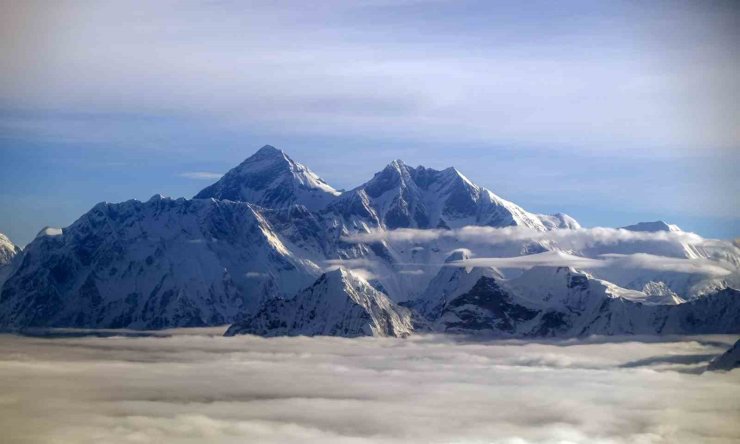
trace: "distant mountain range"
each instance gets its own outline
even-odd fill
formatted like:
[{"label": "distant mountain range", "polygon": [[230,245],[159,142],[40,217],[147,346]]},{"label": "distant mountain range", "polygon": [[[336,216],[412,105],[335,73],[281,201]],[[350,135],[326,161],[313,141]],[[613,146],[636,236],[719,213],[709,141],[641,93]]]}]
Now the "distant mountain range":
[{"label": "distant mountain range", "polygon": [[532,213],[473,183],[454,168],[438,170],[393,161],[369,181],[347,192],[337,191],[310,170],[274,147],[266,146],[191,199],[173,199],[156,196],[145,202],[100,203],[64,229],[44,229],[22,252],[5,237],[0,237],[0,328],[10,330],[39,327],[118,328],[151,329],[232,324],[227,334],[289,335],[404,336],[418,332],[443,332],[509,336],[572,336],[593,334],[738,333],[740,324],[740,249],[729,242],[705,239],[663,222],[640,223],[620,229],[585,229],[566,214],[546,215]]}]

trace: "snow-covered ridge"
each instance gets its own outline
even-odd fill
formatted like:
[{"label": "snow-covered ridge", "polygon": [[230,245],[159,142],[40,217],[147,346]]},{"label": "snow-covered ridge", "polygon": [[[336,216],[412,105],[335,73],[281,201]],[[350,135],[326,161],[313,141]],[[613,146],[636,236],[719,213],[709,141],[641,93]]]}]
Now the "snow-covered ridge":
[{"label": "snow-covered ridge", "polygon": [[523,226],[538,230],[546,230],[556,228],[578,228],[578,224],[573,218],[562,214],[550,216],[533,214],[475,184],[453,167],[442,170],[436,170],[422,166],[410,167],[400,160],[394,160],[367,182],[343,194],[330,210],[350,219],[359,217],[369,219],[373,226],[391,229],[400,228],[440,228],[447,229],[473,225],[496,226]]},{"label": "snow-covered ridge", "polygon": [[475,184],[453,167],[442,170],[409,166],[400,160],[394,160],[367,182],[350,191],[341,194],[305,166],[293,160],[282,151],[267,144],[215,183],[194,196],[199,199],[210,198],[243,201],[273,209],[302,205],[313,211],[323,210],[353,224],[387,228],[450,228],[472,225],[503,226],[523,226],[539,230],[581,227],[574,219],[564,214],[548,215],[533,214]]}]

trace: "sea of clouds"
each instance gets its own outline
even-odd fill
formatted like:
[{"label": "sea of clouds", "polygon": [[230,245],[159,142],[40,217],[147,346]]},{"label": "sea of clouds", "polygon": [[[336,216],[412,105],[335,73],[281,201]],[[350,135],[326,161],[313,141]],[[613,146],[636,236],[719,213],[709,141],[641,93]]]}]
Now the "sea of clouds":
[{"label": "sea of clouds", "polygon": [[38,337],[0,336],[0,428],[5,442],[24,443],[193,443],[197,442],[256,443],[290,442],[325,443],[491,442],[496,443],[719,443],[740,441],[740,372],[702,373],[708,361],[728,347],[736,338],[725,336],[682,338],[621,338],[534,342],[514,341],[474,342],[444,336],[421,336],[408,339],[384,339],[219,337],[220,330],[193,330],[150,337]]}]

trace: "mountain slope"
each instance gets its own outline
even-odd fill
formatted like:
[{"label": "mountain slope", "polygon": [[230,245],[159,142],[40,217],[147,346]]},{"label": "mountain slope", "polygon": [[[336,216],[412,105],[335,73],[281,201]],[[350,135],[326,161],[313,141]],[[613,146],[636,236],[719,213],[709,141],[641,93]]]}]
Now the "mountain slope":
[{"label": "mountain slope", "polygon": [[294,161],[283,152],[267,144],[239,165],[225,174],[219,181],[199,192],[194,198],[201,199],[212,198],[216,199],[248,202],[268,208],[283,208],[297,204],[305,206],[312,210],[321,209],[340,194],[304,165]]},{"label": "mountain slope", "polygon": [[410,311],[395,304],[386,296],[374,288],[363,279],[342,267],[324,274],[312,285],[288,300],[276,299],[265,301],[256,313],[235,324],[227,331],[226,335],[251,334],[266,336],[326,335],[350,337],[363,336],[391,336],[402,337],[413,333],[413,324]]},{"label": "mountain slope", "polygon": [[4,285],[0,299],[0,325],[4,328],[40,327],[157,328],[224,324],[233,320],[238,313],[256,306],[262,298],[293,293],[313,280],[319,268],[292,256],[288,248],[272,231],[258,209],[247,203],[205,200],[166,199],[157,196],[147,202],[131,201],[118,204],[99,204],[69,227],[51,234],[42,234],[27,247],[22,262]]}]

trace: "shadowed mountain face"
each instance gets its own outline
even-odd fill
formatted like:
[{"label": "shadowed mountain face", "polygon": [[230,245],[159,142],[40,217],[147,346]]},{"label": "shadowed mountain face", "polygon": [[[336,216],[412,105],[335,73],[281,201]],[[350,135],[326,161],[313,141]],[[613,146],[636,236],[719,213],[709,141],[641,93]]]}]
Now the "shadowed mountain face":
[{"label": "shadowed mountain face", "polygon": [[724,353],[713,360],[708,366],[708,370],[717,371],[729,371],[740,367],[740,339],[733,346]]},{"label": "shadowed mountain face", "polygon": [[[633,333],[729,332],[737,330],[734,290],[727,289],[737,274],[710,280],[703,275],[634,269],[612,275],[631,286],[627,289],[580,270],[548,266],[524,271],[465,265],[476,249],[494,257],[513,257],[550,253],[570,257],[634,252],[645,246],[684,257],[718,261],[724,268],[740,262],[733,246],[666,248],[665,243],[642,241],[606,244],[598,249],[562,252],[556,242],[514,238],[490,246],[482,237],[438,239],[438,233],[458,233],[462,227],[481,226],[541,234],[575,233],[579,223],[564,214],[550,216],[534,214],[474,184],[454,168],[436,170],[395,161],[356,189],[341,193],[280,150],[267,145],[190,200],[155,197],[146,202],[100,203],[66,229],[46,228],[0,272],[0,328],[67,327],[151,329],[236,323],[230,332],[269,335],[310,334],[404,336],[420,326],[440,331],[532,336]],[[353,240],[353,236],[387,232],[392,229],[417,235],[393,243],[383,239]],[[682,304],[687,289],[695,289],[695,303]],[[655,231],[655,224],[637,224],[639,230]],[[669,225],[660,223],[658,229],[676,233]]]},{"label": "shadowed mountain face", "polygon": [[[438,331],[479,335],[525,337],[555,336],[624,335],[634,334],[649,335],[671,334],[740,333],[740,290],[726,289],[691,302],[675,305],[649,305],[610,295],[608,287],[601,282],[581,273],[564,274],[570,284],[564,286],[543,288],[540,293],[547,296],[539,300],[532,298],[532,294],[522,290],[509,282],[482,276],[471,290],[452,299],[444,306],[434,324],[434,329]],[[560,290],[561,295],[555,300],[545,300],[554,291]]]},{"label": "shadowed mountain face", "polygon": [[350,337],[361,336],[388,336],[403,337],[412,333],[414,329],[410,311],[393,303],[388,297],[371,286],[367,281],[345,269],[338,269],[324,274],[313,284],[289,300],[273,299],[265,302],[255,315],[235,324],[227,331],[227,335],[246,334],[254,334],[264,336],[310,336],[321,335]]}]

